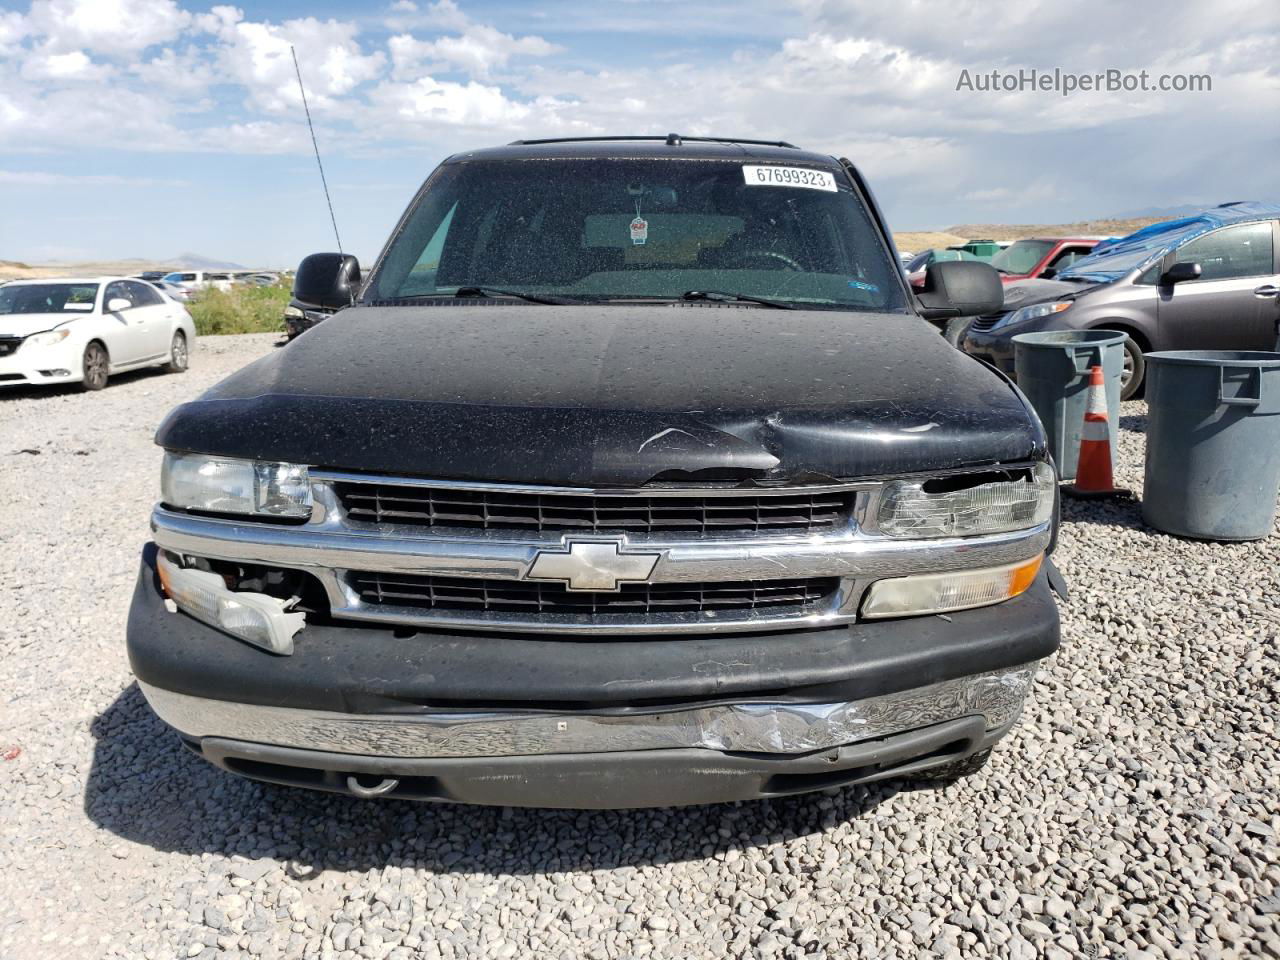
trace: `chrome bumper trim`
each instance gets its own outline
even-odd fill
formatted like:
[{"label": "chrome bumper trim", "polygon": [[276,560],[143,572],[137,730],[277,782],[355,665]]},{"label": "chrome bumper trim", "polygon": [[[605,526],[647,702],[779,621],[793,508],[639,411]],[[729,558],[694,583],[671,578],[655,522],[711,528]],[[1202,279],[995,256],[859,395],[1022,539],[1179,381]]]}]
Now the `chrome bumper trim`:
[{"label": "chrome bumper trim", "polygon": [[348,714],[236,703],[179,694],[139,682],[153,711],[168,725],[191,738],[213,737],[336,753],[394,758],[522,756],[687,748],[770,754],[800,754],[878,738],[966,716],[983,715],[989,731],[1015,721],[1033,681],[1038,662],[1014,668],[989,672],[853,702],[817,704],[752,702],[657,712],[431,712],[396,714]]}]

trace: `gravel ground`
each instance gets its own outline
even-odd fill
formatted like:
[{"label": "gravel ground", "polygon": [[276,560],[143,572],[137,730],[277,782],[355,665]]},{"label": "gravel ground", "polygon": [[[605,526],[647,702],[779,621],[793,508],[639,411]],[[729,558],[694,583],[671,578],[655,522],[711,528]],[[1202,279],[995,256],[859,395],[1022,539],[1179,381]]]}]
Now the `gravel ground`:
[{"label": "gravel ground", "polygon": [[[1280,793],[1277,789],[1277,640],[1280,635],[1280,538],[1244,545],[1190,543],[1143,529],[1137,504],[1069,504],[1057,561],[1074,588],[1063,612],[1065,646],[1044,670],[1022,721],[981,774],[944,789],[910,789],[896,782],[780,801],[666,811],[587,813],[368,803],[242,782],[189,756],[149,712],[130,676],[123,645],[126,610],[158,478],[159,454],[150,439],[165,410],[273,347],[270,335],[203,339],[186,375],[135,374],[97,394],[19,392],[0,396],[0,653],[0,957],[559,957],[1094,956],[1280,957]],[[1140,488],[1145,406],[1125,405],[1119,480]]]}]

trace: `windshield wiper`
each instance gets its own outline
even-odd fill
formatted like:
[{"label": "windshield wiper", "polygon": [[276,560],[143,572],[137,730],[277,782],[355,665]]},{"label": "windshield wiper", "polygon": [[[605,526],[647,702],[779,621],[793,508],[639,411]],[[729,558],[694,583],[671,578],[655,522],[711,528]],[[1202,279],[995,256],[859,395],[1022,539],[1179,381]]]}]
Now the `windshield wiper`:
[{"label": "windshield wiper", "polygon": [[777,309],[797,309],[794,304],[743,294],[718,291],[689,290],[683,293],[679,299],[687,301],[735,302],[750,302]]},{"label": "windshield wiper", "polygon": [[455,291],[454,296],[460,298],[476,297],[483,298],[507,297],[520,299],[528,302],[547,305],[569,305],[586,301],[537,295],[482,286],[462,286]]}]

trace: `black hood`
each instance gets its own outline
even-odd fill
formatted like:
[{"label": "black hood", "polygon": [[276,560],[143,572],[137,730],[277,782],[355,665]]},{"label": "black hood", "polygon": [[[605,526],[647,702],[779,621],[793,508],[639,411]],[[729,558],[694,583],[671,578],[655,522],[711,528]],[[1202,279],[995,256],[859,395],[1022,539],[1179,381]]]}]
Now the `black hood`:
[{"label": "black hood", "polygon": [[349,308],[168,414],[156,441],[172,449],[347,469],[443,478],[589,486],[638,485],[656,479],[784,479],[792,482],[878,476],[1024,459],[1043,449],[1042,431],[1010,385],[983,365],[950,347],[927,322],[913,316],[715,306],[517,306],[493,305]]}]

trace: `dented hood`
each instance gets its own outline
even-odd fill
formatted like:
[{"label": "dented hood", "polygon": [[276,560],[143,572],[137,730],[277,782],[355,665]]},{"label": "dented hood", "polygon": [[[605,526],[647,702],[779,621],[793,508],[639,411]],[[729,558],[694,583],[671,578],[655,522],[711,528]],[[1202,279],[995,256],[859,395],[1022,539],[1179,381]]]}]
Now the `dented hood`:
[{"label": "dented hood", "polygon": [[656,479],[784,479],[792,482],[878,476],[1023,459],[1044,448],[1042,430],[1009,384],[986,367],[949,346],[925,321],[910,315],[711,306],[521,306],[471,305],[349,308],[168,414],[156,438],[166,448],[357,470],[458,479],[586,486],[638,485]]}]

